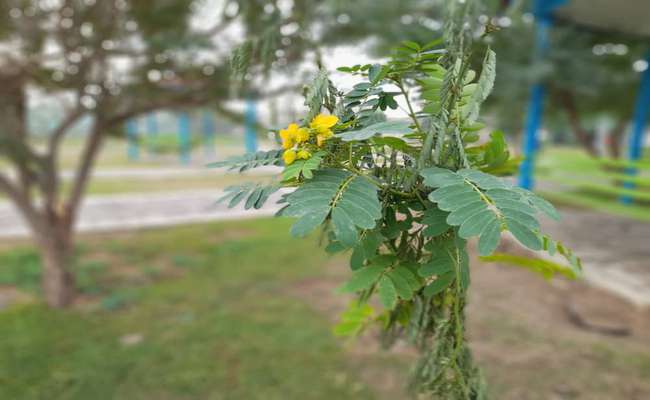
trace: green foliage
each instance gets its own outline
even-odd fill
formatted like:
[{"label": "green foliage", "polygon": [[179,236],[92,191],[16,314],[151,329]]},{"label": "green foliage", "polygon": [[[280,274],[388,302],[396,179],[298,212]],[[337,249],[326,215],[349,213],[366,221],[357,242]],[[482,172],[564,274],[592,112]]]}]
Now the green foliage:
[{"label": "green foliage", "polygon": [[258,209],[262,208],[271,195],[279,189],[279,186],[275,184],[267,185],[246,183],[241,185],[236,185],[230,186],[224,189],[225,194],[217,200],[218,203],[228,201],[228,207],[231,208],[235,207],[243,202],[245,210],[253,208]]},{"label": "green foliage", "polygon": [[465,239],[479,235],[479,251],[482,256],[487,256],[495,250],[499,243],[502,230],[508,230],[525,246],[533,250],[542,250],[542,242],[539,236],[539,223],[535,214],[540,211],[554,218],[558,218],[557,212],[553,206],[533,193],[520,188],[512,187],[491,175],[473,169],[465,169],[454,172],[444,169],[432,167],[424,170],[420,173],[424,178],[424,183],[436,189],[429,194],[429,200],[436,203],[439,209],[450,213],[445,221],[450,225],[459,227],[458,235]]},{"label": "green foliage", "polygon": [[468,102],[465,113],[466,123],[470,125],[475,122],[479,115],[481,104],[487,99],[493,88],[496,75],[496,54],[490,49],[488,49],[483,62],[483,68],[481,75],[476,84],[476,88],[473,92]]},{"label": "green foliage", "polygon": [[495,253],[489,256],[482,256],[480,260],[487,262],[496,262],[502,264],[506,264],[521,267],[529,270],[533,272],[541,274],[544,278],[548,279],[552,278],[555,274],[561,274],[571,279],[576,279],[580,273],[573,269],[546,259],[537,258],[533,258],[502,253]]},{"label": "green foliage", "polygon": [[361,303],[354,301],[348,307],[348,309],[341,314],[340,321],[333,329],[334,334],[338,336],[356,336],[362,333],[364,329],[373,323],[376,318],[375,313],[372,307],[366,303]]},{"label": "green foliage", "polygon": [[232,157],[227,160],[212,163],[208,165],[208,167],[215,168],[226,168],[229,170],[235,170],[239,172],[243,172],[247,170],[265,166],[277,166],[282,165],[282,150],[271,150],[269,151],[259,151],[255,153],[245,154],[246,155]]},{"label": "green foliage", "polygon": [[12,285],[22,289],[34,292],[38,292],[41,275],[41,263],[38,253],[30,249],[21,249],[8,253],[0,255],[0,285]]},{"label": "green foliage", "polygon": [[[373,312],[362,306],[375,297],[385,311],[377,318],[388,338],[405,331],[420,348],[422,358],[416,370],[416,388],[428,394],[447,399],[478,399],[485,395],[485,386],[480,373],[473,364],[465,344],[463,312],[470,283],[470,270],[467,240],[476,237],[480,255],[489,256],[498,248],[502,231],[509,231],[523,246],[536,251],[558,252],[570,262],[567,268],[531,261],[534,270],[579,271],[580,263],[571,253],[541,233],[537,216],[540,212],[557,219],[558,213],[551,204],[529,191],[514,187],[498,177],[511,171],[518,160],[512,160],[502,133],[494,132],[488,142],[477,146],[480,108],[492,89],[496,72],[496,54],[487,48],[479,77],[470,67],[471,14],[474,10],[473,2],[450,2],[444,38],[424,45],[409,41],[401,43],[387,63],[338,68],[360,79],[348,92],[337,90],[322,69],[305,91],[306,116],[299,125],[306,138],[283,139],[284,143],[300,142],[301,158],[291,147],[282,185],[296,189],[282,198],[286,205],[278,214],[298,218],[290,229],[293,236],[303,236],[320,227],[329,253],[351,250],[350,263],[352,277],[342,288],[343,292],[357,293],[359,303],[346,314],[338,333],[359,334],[373,318]],[[398,108],[396,97],[405,103],[406,120],[386,120],[381,111]],[[250,188],[241,188],[229,197],[234,204],[244,199]],[[326,120],[332,123],[326,127],[313,123]],[[333,115],[314,118],[326,110]],[[400,91],[387,92],[389,87]]]},{"label": "green foliage", "polygon": [[[495,131],[490,134],[490,140],[481,145],[467,148],[467,152],[468,156],[477,167],[482,171],[493,175],[500,176],[510,175],[516,172],[519,166],[520,158],[511,158],[507,143],[506,143],[504,134],[500,131]],[[468,143],[470,133],[463,138]]]},{"label": "green foliage", "polygon": [[410,123],[406,121],[388,121],[384,122],[381,122],[356,130],[344,132],[338,136],[344,141],[365,140],[377,135],[390,134],[405,134],[411,132]]},{"label": "green foliage", "polygon": [[309,85],[305,86],[304,90],[305,104],[309,111],[305,119],[308,121],[312,120],[320,111],[323,106],[327,106],[331,109],[333,105],[330,100],[330,83],[326,69],[320,69],[315,77]]},{"label": "green foliage", "polygon": [[297,181],[301,179],[311,179],[313,176],[313,172],[318,169],[325,153],[319,152],[314,154],[308,160],[299,160],[287,166],[282,173],[282,179],[287,182],[292,181]]},{"label": "green foliage", "polygon": [[299,217],[291,230],[292,234],[296,236],[303,236],[310,232],[323,223],[327,217],[331,217],[334,232],[337,240],[347,247],[352,247],[356,245],[358,238],[357,228],[368,229],[373,229],[381,215],[381,209],[377,195],[377,188],[364,177],[345,171],[330,169],[324,169],[315,173],[313,178],[287,197],[288,206],[283,211],[281,215]]}]

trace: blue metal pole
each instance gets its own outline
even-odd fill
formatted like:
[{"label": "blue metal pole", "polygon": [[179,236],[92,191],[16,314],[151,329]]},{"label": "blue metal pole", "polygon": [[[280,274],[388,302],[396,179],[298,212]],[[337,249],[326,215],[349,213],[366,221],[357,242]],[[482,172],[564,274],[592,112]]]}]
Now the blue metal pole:
[{"label": "blue metal pole", "polygon": [[[538,138],[538,134],[543,115],[544,102],[546,91],[543,83],[539,82],[532,86],[530,95],[527,115],[526,119],[524,137],[522,143],[522,150],[524,158],[520,166],[518,183],[522,188],[531,189],[534,187],[534,172],[535,156],[539,147]],[[568,0],[535,0],[534,5],[534,13],[537,19],[536,28],[536,44],[534,62],[541,61],[545,56],[549,47],[549,33],[553,23],[552,11],[566,2]]]},{"label": "blue metal pole", "polygon": [[139,158],[139,154],[138,129],[138,123],[137,119],[129,119],[126,123],[127,145],[127,154],[128,160],[133,161],[137,161]]},{"label": "blue metal pole", "polygon": [[156,112],[148,114],[146,119],[147,133],[149,141],[148,151],[152,156],[154,152],[154,140],[157,135],[159,130],[157,117]]},{"label": "blue metal pole", "polygon": [[245,147],[247,153],[253,153],[257,151],[257,135],[256,128],[257,118],[256,101],[252,99],[247,99],[246,103],[245,120]]},{"label": "blue metal pole", "polygon": [[190,163],[191,159],[191,141],[190,118],[189,113],[185,111],[178,113],[178,127],[179,149],[179,154],[180,162],[186,165]]},{"label": "blue metal pole", "polygon": [[215,131],[214,116],[212,112],[206,110],[203,112],[202,119],[203,134],[204,148],[204,155],[206,159],[213,159],[215,156]]},{"label": "blue metal pole", "polygon": [[[629,139],[628,159],[633,162],[640,159],[642,155],[643,145],[643,137],[648,118],[648,113],[650,109],[650,68],[646,68],[642,75],[636,101],[633,119],[633,126],[631,135]],[[625,170],[627,174],[633,176],[638,173],[638,168],[630,167]],[[621,201],[625,204],[631,204],[634,200],[629,196],[622,196]],[[635,184],[630,181],[626,181],[623,186],[628,189],[635,189]],[[646,60],[650,65],[650,52],[646,56]]]}]

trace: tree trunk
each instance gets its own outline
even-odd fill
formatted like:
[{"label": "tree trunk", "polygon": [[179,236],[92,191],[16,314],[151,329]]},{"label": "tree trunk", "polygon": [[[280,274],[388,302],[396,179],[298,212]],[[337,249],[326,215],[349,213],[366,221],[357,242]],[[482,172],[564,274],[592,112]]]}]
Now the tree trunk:
[{"label": "tree trunk", "polygon": [[597,157],[598,153],[594,144],[593,136],[588,133],[583,127],[580,118],[579,112],[572,92],[567,90],[560,89],[556,91],[557,98],[567,114],[568,120],[574,134],[578,142],[587,152],[591,157]]},{"label": "tree trunk", "polygon": [[624,135],[627,123],[627,119],[621,118],[613,129],[609,133],[607,137],[607,145],[609,149],[609,153],[610,157],[616,159],[620,158],[621,154],[621,142]]},{"label": "tree trunk", "polygon": [[44,297],[47,304],[53,308],[63,308],[71,304],[75,296],[75,280],[72,271],[72,241],[70,235],[63,230],[56,227],[51,227],[53,228],[48,235],[39,235],[41,239],[37,240],[42,262],[42,288]]}]

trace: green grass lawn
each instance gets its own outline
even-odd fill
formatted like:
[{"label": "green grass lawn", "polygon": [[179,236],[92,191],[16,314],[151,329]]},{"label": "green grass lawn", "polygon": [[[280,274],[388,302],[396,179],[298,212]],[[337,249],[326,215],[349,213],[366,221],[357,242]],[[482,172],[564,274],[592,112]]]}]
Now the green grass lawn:
[{"label": "green grass lawn", "polygon": [[[78,246],[76,268],[80,297],[72,309],[52,312],[39,303],[40,262],[32,247],[25,244],[0,242],[0,308],[7,293],[18,290],[17,303],[0,310],[0,399],[20,400],[117,399],[169,400],[202,399],[253,400],[410,399],[404,389],[414,352],[402,344],[392,352],[380,351],[376,332],[370,332],[351,346],[331,334],[332,322],[347,301],[333,291],[348,276],[346,260],[328,257],[313,238],[292,240],[287,233],[291,220],[261,219],[82,237]],[[485,370],[494,400],[588,399],[592,400],[645,399],[650,397],[650,365],[648,312],[617,303],[605,293],[593,292],[594,306],[615,315],[623,314],[636,323],[632,337],[610,337],[580,330],[567,321],[561,303],[566,299],[592,293],[582,284],[564,281],[553,285],[526,271],[475,264],[468,316],[470,342],[479,363]]]},{"label": "green grass lawn", "polygon": [[[78,264],[87,299],[70,311],[51,311],[37,303],[15,306],[0,313],[0,399],[279,399],[372,399],[377,397],[359,379],[335,338],[330,333],[330,322],[286,290],[292,283],[317,274],[326,259],[311,240],[289,242],[285,233],[289,225],[286,220],[228,223],[149,232],[116,239],[107,236],[82,242],[80,253],[85,262]],[[0,284],[13,280],[26,291],[37,291],[37,259],[27,247],[4,253],[0,256]],[[142,335],[142,342],[131,346],[122,345],[119,338],[130,334]],[[14,273],[31,262],[31,272]],[[100,266],[111,264],[111,271]]]},{"label": "green grass lawn", "polygon": [[[607,171],[598,161],[588,156],[581,148],[551,147],[541,151],[537,165],[536,180],[553,183],[552,187],[544,187],[542,194],[550,200],[560,204],[590,209],[640,220],[650,221],[650,191],[650,169],[646,160],[639,174],[631,179],[638,185],[638,189],[625,189],[617,185],[617,181],[628,178],[621,169],[626,165],[626,160],[610,161],[614,165],[619,166],[620,171],[611,170]],[[639,197],[633,204],[627,205],[620,201],[621,195],[630,195]]]}]

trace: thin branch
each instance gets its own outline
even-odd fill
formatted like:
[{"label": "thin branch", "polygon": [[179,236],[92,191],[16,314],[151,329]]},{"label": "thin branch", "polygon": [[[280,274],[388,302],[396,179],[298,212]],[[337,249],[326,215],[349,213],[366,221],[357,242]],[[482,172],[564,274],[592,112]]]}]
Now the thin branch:
[{"label": "thin branch", "polygon": [[[237,123],[243,123],[245,120],[245,116],[241,113],[232,110],[220,104],[215,104],[211,106],[215,109],[219,114],[232,122]],[[269,131],[268,127],[263,125],[256,121],[255,125],[255,129],[261,131]]]},{"label": "thin branch", "polygon": [[87,139],[85,148],[84,148],[76,174],[72,182],[72,189],[65,208],[65,213],[62,217],[65,222],[66,228],[68,232],[72,232],[80,203],[86,188],[87,183],[95,160],[101,146],[103,137],[103,132],[104,127],[101,122],[96,120],[92,130]]},{"label": "thin branch", "polygon": [[56,157],[58,150],[59,145],[62,139],[71,127],[77,122],[79,118],[85,114],[86,110],[82,106],[78,105],[74,110],[69,113],[66,117],[59,125],[51,134],[49,139],[48,148],[48,155],[51,157]]}]

